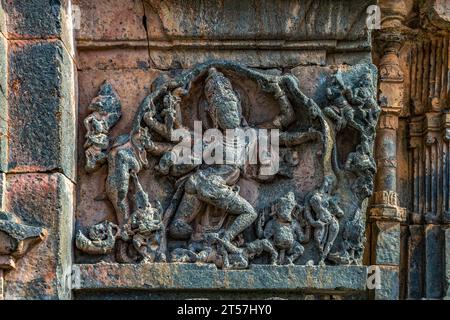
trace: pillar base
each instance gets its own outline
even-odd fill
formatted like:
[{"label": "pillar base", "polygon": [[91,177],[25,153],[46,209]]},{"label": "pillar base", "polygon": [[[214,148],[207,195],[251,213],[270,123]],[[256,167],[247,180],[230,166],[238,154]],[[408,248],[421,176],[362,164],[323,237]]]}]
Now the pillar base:
[{"label": "pillar base", "polygon": [[375,205],[371,207],[369,212],[369,216],[371,220],[383,220],[403,222],[406,221],[406,216],[407,212],[405,208],[400,207],[391,205]]}]

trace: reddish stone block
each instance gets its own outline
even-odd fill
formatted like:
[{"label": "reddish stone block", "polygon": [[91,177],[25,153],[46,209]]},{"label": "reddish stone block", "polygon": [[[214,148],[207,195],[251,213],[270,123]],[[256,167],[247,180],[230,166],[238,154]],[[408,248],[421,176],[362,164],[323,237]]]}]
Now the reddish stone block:
[{"label": "reddish stone block", "polygon": [[[80,13],[80,30],[77,31],[77,38],[87,40],[147,40],[146,32],[143,22],[144,13],[142,1],[132,1],[112,0],[103,1],[75,0],[72,4],[78,6]],[[158,21],[157,17],[149,16],[146,21],[157,23]],[[159,30],[160,37],[163,37],[161,30]]]},{"label": "reddish stone block", "polygon": [[[7,115],[8,111],[7,104],[8,104],[7,97],[7,51],[8,43],[6,39],[1,31],[1,25],[0,27],[0,90],[0,154],[0,171],[5,172],[7,168],[7,121],[8,117]],[[0,14],[0,26],[2,18]]]},{"label": "reddish stone block", "polygon": [[56,171],[61,172],[71,179],[75,179],[75,108],[73,66],[72,60],[60,40],[53,41],[10,41],[9,52],[8,107],[9,119],[8,127],[9,149],[8,172],[31,172]]},{"label": "reddish stone block", "polygon": [[1,34],[6,35],[6,14],[4,8],[4,4],[2,1],[0,4],[0,33],[3,33]]},{"label": "reddish stone block", "polygon": [[8,0],[4,2],[4,10],[8,16],[7,21],[7,28],[10,38],[15,39],[44,38],[54,37],[55,39],[61,32],[64,24],[63,19],[65,18],[61,15],[61,11],[66,1],[59,1],[23,0]]},{"label": "reddish stone block", "polygon": [[16,270],[5,273],[5,299],[63,299],[70,298],[71,245],[73,225],[72,215],[74,191],[73,183],[61,174],[7,174],[5,210],[15,214],[28,224],[42,227],[48,230],[48,236],[43,242],[29,251],[26,256],[16,262]]}]

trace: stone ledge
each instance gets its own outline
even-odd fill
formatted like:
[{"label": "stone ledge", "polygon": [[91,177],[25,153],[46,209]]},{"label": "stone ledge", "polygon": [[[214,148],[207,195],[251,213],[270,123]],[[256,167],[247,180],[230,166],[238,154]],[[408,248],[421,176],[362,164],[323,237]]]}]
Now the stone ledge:
[{"label": "stone ledge", "polygon": [[248,270],[219,270],[213,265],[179,264],[140,264],[136,265],[128,264],[101,263],[97,264],[79,264],[73,266],[73,290],[205,290],[216,289],[242,291],[249,290],[294,291],[323,292],[342,292],[357,291],[362,292],[366,291],[367,266],[282,266],[254,265]]}]

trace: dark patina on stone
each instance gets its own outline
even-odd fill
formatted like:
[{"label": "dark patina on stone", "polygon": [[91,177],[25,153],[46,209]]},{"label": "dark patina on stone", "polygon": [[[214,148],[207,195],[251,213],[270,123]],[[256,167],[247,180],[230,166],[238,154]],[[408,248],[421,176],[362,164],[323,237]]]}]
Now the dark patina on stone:
[{"label": "dark patina on stone", "polygon": [[[252,265],[268,265],[361,264],[364,241],[363,201],[371,195],[376,167],[372,153],[379,108],[375,99],[374,85],[376,73],[371,65],[362,65],[330,71],[318,89],[313,100],[300,91],[299,80],[291,74],[267,73],[229,61],[211,61],[197,66],[173,79],[157,79],[152,87],[152,93],[145,98],[137,111],[129,134],[110,138],[110,129],[120,120],[121,108],[119,97],[110,84],[105,83],[88,108],[93,112],[85,119],[86,135],[85,151],[87,172],[95,172],[106,163],[108,170],[103,200],[109,201],[115,209],[116,221],[101,221],[77,234],[77,248],[88,254],[115,254],[117,262],[126,263],[213,263],[222,269],[245,269]],[[202,163],[179,164],[174,162],[176,141],[171,136],[178,128],[192,133],[195,120],[203,121],[203,130],[214,129],[223,133],[228,129],[279,129],[280,156],[278,170],[267,174],[263,165],[208,164]],[[142,180],[142,172],[152,170],[157,177],[165,177],[174,182],[171,199],[151,199]],[[265,97],[267,105],[255,105],[245,87],[253,88],[251,93]],[[300,164],[309,158],[313,165],[303,168]],[[305,168],[315,172],[307,178]],[[301,183],[307,179],[312,180],[306,187]],[[203,148],[209,148],[203,140]]]}]

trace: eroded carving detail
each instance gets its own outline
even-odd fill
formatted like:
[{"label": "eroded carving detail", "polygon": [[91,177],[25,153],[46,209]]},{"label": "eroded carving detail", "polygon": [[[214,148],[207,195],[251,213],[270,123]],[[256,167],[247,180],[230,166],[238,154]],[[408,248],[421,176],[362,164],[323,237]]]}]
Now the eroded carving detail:
[{"label": "eroded carving detail", "polygon": [[29,250],[44,239],[47,233],[46,229],[39,227],[30,226],[22,223],[22,221],[16,216],[8,212],[0,211],[0,270],[5,269],[7,270],[16,268],[15,267],[16,260],[24,256],[28,250]]},{"label": "eroded carving detail", "polygon": [[[106,162],[108,166],[105,195],[114,207],[117,219],[114,223],[106,221],[87,229],[86,234],[79,230],[76,243],[78,249],[90,254],[106,254],[114,252],[118,262],[214,263],[219,268],[247,268],[251,263],[268,264],[286,264],[361,263],[364,238],[364,228],[361,211],[362,202],[371,195],[376,168],[373,156],[373,141],[379,110],[375,99],[373,71],[369,66],[361,65],[350,71],[338,70],[330,76],[323,94],[326,102],[320,105],[300,92],[298,79],[289,74],[279,76],[268,74],[225,61],[214,61],[199,65],[179,77],[154,86],[153,91],[140,105],[130,132],[112,140],[108,135],[110,129],[118,120],[121,113],[118,98],[111,87],[105,83],[92,105],[100,105],[85,121],[88,130],[86,148],[87,171],[94,171]],[[214,129],[224,137],[217,142],[204,137],[200,143],[202,150],[208,150],[218,145],[237,153],[243,149],[247,154],[251,148],[244,139],[246,148],[238,149],[239,140],[229,140],[224,131],[231,129],[250,134],[256,129],[279,129],[279,156],[270,159],[280,161],[278,170],[271,171],[268,163],[210,163],[204,159],[181,164],[177,160],[176,146],[179,141],[172,139],[174,131],[182,128],[195,143],[195,133],[192,129],[192,119],[187,119],[185,109],[197,108],[198,120],[202,120],[202,130]],[[268,121],[256,121],[249,116],[253,106],[235,86],[236,78],[255,83],[260,93],[271,99],[278,110],[278,114]],[[163,208],[164,199],[150,199],[140,176],[141,172],[150,168],[157,174],[173,182],[174,191],[168,205]],[[304,179],[299,174],[301,160],[309,154],[318,165],[314,179],[315,186],[301,192],[295,184]],[[357,142],[345,152],[341,149],[337,137],[353,132]],[[247,181],[247,188],[260,195],[255,199],[249,199],[240,181]],[[148,156],[156,159],[150,162]],[[96,121],[103,123],[97,127]]]}]

